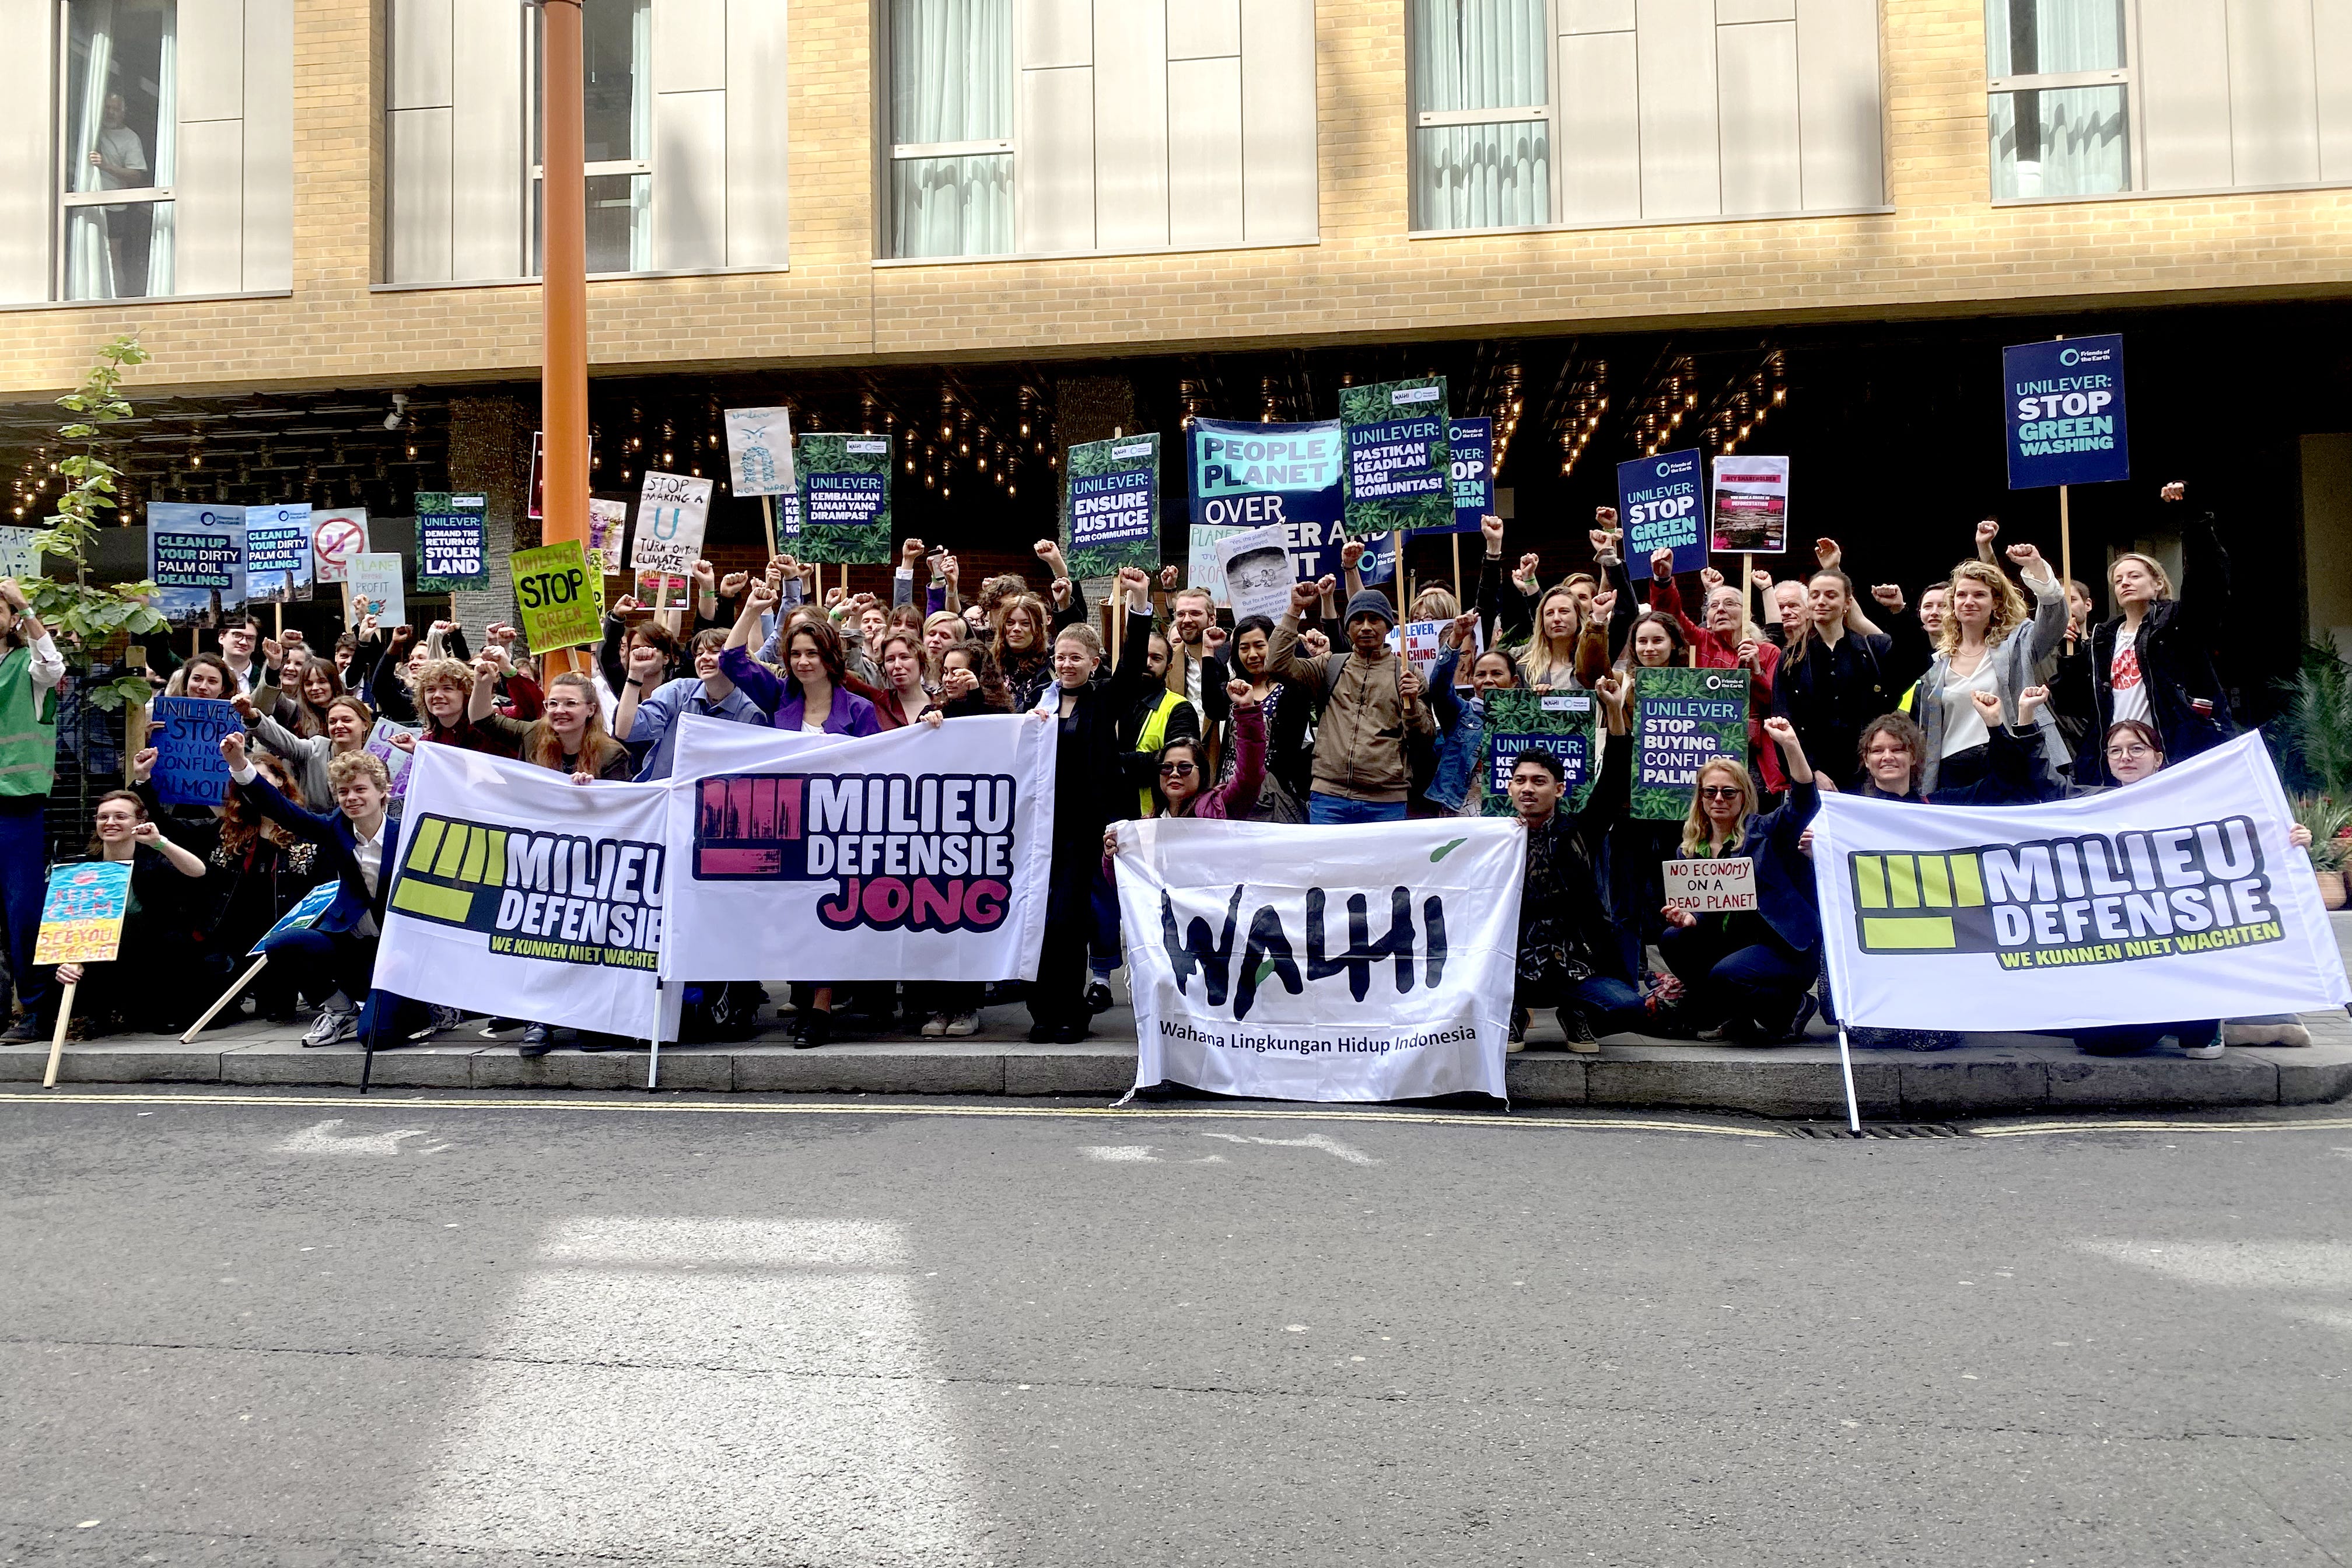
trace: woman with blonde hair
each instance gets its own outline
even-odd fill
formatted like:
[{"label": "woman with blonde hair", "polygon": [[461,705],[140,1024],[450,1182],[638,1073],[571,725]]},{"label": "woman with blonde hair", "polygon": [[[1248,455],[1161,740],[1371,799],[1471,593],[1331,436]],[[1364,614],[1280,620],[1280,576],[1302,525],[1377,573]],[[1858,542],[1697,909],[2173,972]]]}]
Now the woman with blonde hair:
[{"label": "woman with blonde hair", "polygon": [[[2048,563],[2032,543],[2018,543],[2006,550],[2035,599],[2032,606],[2002,571],[1979,560],[1963,561],[1952,570],[1937,652],[1918,684],[1915,717],[1926,736],[1917,789],[1924,795],[1977,784],[1990,773],[1991,735],[1975,699],[1981,694],[1996,698],[2011,722],[2020,718],[2020,693],[2038,684],[2036,666],[2056,650],[2066,631],[2067,607],[2063,591]],[[2069,753],[2053,712],[2043,705],[2034,714],[2046,760],[2053,770],[2069,764]]]},{"label": "woman with blonde hair", "polygon": [[[2118,614],[2095,629],[2091,638],[2091,671],[2097,706],[2092,735],[2104,738],[2118,721],[2147,722],[2162,738],[2164,753],[2176,763],[2218,745],[2237,732],[2226,693],[2207,650],[2221,637],[2221,616],[2230,593],[2229,560],[2218,536],[2212,513],[2206,512],[2180,527],[2185,585],[2177,594],[2161,563],[2137,552],[2120,555],[2109,569],[2110,584]],[[2102,746],[2085,746],[2082,782],[2095,783],[2112,779]],[[2162,487],[2161,497],[2168,504],[2184,501],[2185,487],[2176,481]]]},{"label": "woman with blonde hair", "polygon": [[1759,908],[1753,912],[1696,914],[1669,902],[1662,911],[1668,926],[1659,942],[1661,956],[1685,989],[1685,1010],[1703,1036],[1748,1045],[1774,1045],[1799,1038],[1816,1008],[1809,989],[1818,970],[1821,931],[1811,865],[1800,844],[1819,801],[1813,773],[1797,732],[1788,719],[1777,716],[1765,721],[1767,735],[1780,747],[1790,788],[1787,799],[1770,813],[1759,815],[1757,788],[1745,765],[1728,757],[1713,757],[1699,766],[1676,859],[1752,859]]}]

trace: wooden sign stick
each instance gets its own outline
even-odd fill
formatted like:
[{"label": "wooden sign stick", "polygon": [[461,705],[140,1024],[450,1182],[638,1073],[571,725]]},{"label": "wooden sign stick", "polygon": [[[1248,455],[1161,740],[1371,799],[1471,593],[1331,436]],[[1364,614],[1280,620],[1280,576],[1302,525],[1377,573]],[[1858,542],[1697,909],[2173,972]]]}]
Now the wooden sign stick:
[{"label": "wooden sign stick", "polygon": [[79,982],[70,982],[64,984],[43,1083],[44,1088],[56,1087],[61,1058]]},{"label": "wooden sign stick", "polygon": [[211,1006],[194,1023],[181,1037],[181,1044],[192,1044],[220,1013],[235,1002],[268,963],[268,955],[265,953],[256,958],[254,962]]}]

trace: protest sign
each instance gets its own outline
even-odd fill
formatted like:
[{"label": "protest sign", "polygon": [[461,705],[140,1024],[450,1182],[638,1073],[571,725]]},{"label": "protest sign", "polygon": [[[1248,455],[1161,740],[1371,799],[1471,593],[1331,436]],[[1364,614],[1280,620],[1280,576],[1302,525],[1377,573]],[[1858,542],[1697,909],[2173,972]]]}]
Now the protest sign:
[{"label": "protest sign", "polygon": [[1517,825],[1457,818],[1325,828],[1170,818],[1120,823],[1116,873],[1138,1033],[1138,1089],[1169,1081],[1223,1094],[1310,1101],[1374,1101],[1476,1091],[1501,1098],[1526,847]]},{"label": "protest sign", "polygon": [[1697,914],[1754,911],[1758,910],[1754,859],[1743,857],[1731,858],[1668,860],[1662,864],[1664,903]]},{"label": "protest sign", "polygon": [[129,903],[131,862],[98,860],[56,866],[48,874],[33,960],[38,965],[105,963],[116,957]]},{"label": "protest sign", "polygon": [[1790,460],[1784,457],[1752,457],[1738,455],[1714,458],[1711,549],[1721,553],[1778,553],[1786,552]]},{"label": "protest sign", "polygon": [[808,563],[840,564],[887,563],[891,556],[891,438],[884,435],[813,434],[800,437],[797,459],[801,509],[798,558]]},{"label": "protest sign", "polygon": [[2013,489],[2128,479],[2129,474],[2122,336],[2105,335],[2007,347],[2003,350],[2009,488]]},{"label": "protest sign", "polygon": [[487,499],[484,495],[419,492],[416,497],[418,563],[415,584],[421,593],[444,593],[488,586],[486,517]]},{"label": "protest sign", "polygon": [[1224,576],[1216,547],[1219,541],[1245,531],[1235,527],[1197,524],[1190,525],[1186,581],[1187,586],[1205,589],[1212,593],[1215,608],[1231,608]]},{"label": "protest sign", "polygon": [[556,648],[598,645],[601,640],[603,611],[603,574],[590,570],[583,547],[576,540],[513,552],[509,567],[527,647],[535,656]]},{"label": "protest sign", "polygon": [[688,575],[701,552],[713,480],[650,470],[644,475],[630,560],[632,569]]},{"label": "protest sign", "polygon": [[706,981],[776,979],[980,982],[1034,977],[1043,938],[1055,803],[1055,726],[1033,715],[970,717],[934,731],[919,725],[861,739],[818,739],[695,716],[682,718],[674,776],[680,779],[667,835],[673,872],[665,976]]},{"label": "protest sign", "polygon": [[631,592],[640,604],[646,606],[667,605],[675,612],[681,611],[687,605],[692,584],[690,578],[677,574],[641,571],[634,574]]},{"label": "protest sign", "polygon": [[245,509],[206,504],[150,502],[147,508],[148,576],[157,588],[154,607],[174,624],[183,624],[215,608],[229,609],[241,605],[246,597]]},{"label": "protest sign", "polygon": [[[1359,537],[1366,548],[1358,562],[1359,581],[1365,586],[1389,584],[1395,577],[1399,542],[1407,536],[1402,531],[1364,534]],[[1344,539],[1341,554],[1344,568]]]},{"label": "protest sign", "polygon": [[1485,516],[1495,514],[1492,420],[1485,418],[1449,420],[1448,432],[1454,512],[1450,532],[1479,532]]},{"label": "protest sign", "polygon": [[730,471],[730,485],[733,493],[742,497],[780,496],[793,493],[796,483],[789,409],[783,406],[723,410],[722,416]]},{"label": "protest sign", "polygon": [[159,753],[151,779],[158,799],[163,804],[223,805],[230,788],[230,767],[218,750],[224,734],[244,734],[244,721],[228,700],[159,696],[152,704],[151,742]]},{"label": "protest sign", "polygon": [[584,555],[599,578],[620,574],[623,570],[623,542],[628,514],[628,503],[618,500],[592,499],[589,503],[589,524]]},{"label": "protest sign", "polygon": [[247,957],[259,954],[269,940],[285,931],[310,929],[333,902],[341,889],[340,879],[333,879],[309,890],[292,908],[289,909],[248,951]]},{"label": "protest sign", "polygon": [[1472,784],[1481,795],[1481,814],[1487,816],[1510,816],[1516,809],[1508,795],[1508,782],[1518,754],[1530,750],[1546,751],[1560,760],[1563,774],[1562,808],[1572,812],[1583,809],[1596,783],[1596,716],[1591,693],[1538,693],[1523,688],[1491,691],[1485,696],[1479,774]]},{"label": "protest sign", "polygon": [[315,582],[320,584],[347,582],[351,559],[368,551],[368,512],[363,507],[331,510],[312,510],[310,524]]},{"label": "protest sign", "polygon": [[1155,433],[1078,445],[1068,447],[1062,523],[1064,553],[1073,579],[1114,575],[1123,566],[1156,573],[1160,566],[1158,472],[1160,437]]},{"label": "protest sign", "polygon": [[1404,622],[1398,629],[1398,646],[1402,656],[1425,682],[1431,678],[1433,669],[1443,650],[1442,635],[1452,623],[1444,619]]},{"label": "protest sign", "polygon": [[778,498],[778,537],[780,541],[799,539],[802,531],[802,507],[798,489]]},{"label": "protest sign", "polygon": [[578,787],[561,773],[447,745],[423,745],[414,759],[406,807],[388,858],[397,861],[376,962],[374,984],[403,996],[477,1012],[650,1039],[658,1025],[656,984],[667,880],[664,835],[669,785],[614,783]]},{"label": "protest sign", "polygon": [[1664,668],[1637,669],[1631,731],[1634,748],[1631,816],[1643,820],[1682,820],[1687,814],[1698,767],[1711,757],[1725,756],[1747,765],[1748,678],[1744,671]]},{"label": "protest sign", "polygon": [[1277,621],[1288,611],[1290,587],[1298,580],[1286,542],[1286,531],[1279,524],[1233,533],[1216,542],[1218,567],[1226,585],[1226,601],[1237,620],[1257,614]]},{"label": "protest sign", "polygon": [[422,727],[398,724],[380,718],[374,723],[363,748],[384,763],[388,776],[388,799],[395,802],[404,801],[406,793],[408,771],[412,761],[411,752],[393,743],[393,736],[404,734],[413,738],[422,735]]},{"label": "protest sign", "polygon": [[1631,578],[1643,581],[1651,575],[1650,558],[1657,550],[1671,549],[1675,552],[1674,570],[1677,573],[1696,572],[1707,564],[1709,541],[1703,496],[1702,452],[1691,448],[1617,464],[1620,524],[1624,531],[1623,559]]},{"label": "protest sign", "polygon": [[1967,1031],[2051,1031],[2337,1008],[2348,999],[2345,968],[2305,854],[2287,842],[2294,820],[2260,734],[2249,733],[2126,787],[2042,805],[1928,807],[1825,793],[1812,826],[1812,862],[1829,973],[1842,1018],[1856,1026]]},{"label": "protest sign", "polygon": [[1339,394],[1339,410],[1347,445],[1344,517],[1350,538],[1393,531],[1449,531],[1455,522],[1445,381],[1441,377],[1343,387]]},{"label": "protest sign", "polygon": [[1192,523],[1252,529],[1273,525],[1285,529],[1284,544],[1295,556],[1295,577],[1306,579],[1339,574],[1339,551],[1349,536],[1344,520],[1345,447],[1341,423],[1256,424],[1195,418],[1188,435],[1188,495]]},{"label": "protest sign", "polygon": [[404,585],[404,558],[396,552],[370,552],[351,557],[348,565],[349,594],[354,617],[373,614],[381,627],[407,626]]},{"label": "protest sign", "polygon": [[20,580],[39,575],[42,569],[41,554],[35,542],[42,531],[31,528],[7,527],[0,529],[0,576]]},{"label": "protest sign", "polygon": [[249,599],[282,603],[310,599],[314,579],[311,509],[306,502],[245,508],[247,591]]}]

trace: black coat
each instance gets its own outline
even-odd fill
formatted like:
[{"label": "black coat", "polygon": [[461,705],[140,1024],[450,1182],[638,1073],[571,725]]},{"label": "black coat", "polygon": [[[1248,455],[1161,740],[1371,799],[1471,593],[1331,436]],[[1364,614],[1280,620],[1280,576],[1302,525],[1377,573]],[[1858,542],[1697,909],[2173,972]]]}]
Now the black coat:
[{"label": "black coat", "polygon": [[[2149,605],[2134,641],[2152,723],[2161,738],[2168,764],[2215,747],[2235,735],[2237,727],[2210,653],[2230,591],[2230,564],[2210,511],[2183,530],[2183,581],[2178,596]],[[2095,700],[2095,717],[2075,768],[2078,781],[2113,784],[2105,763],[2105,736],[2114,719],[2112,665],[2122,619],[2119,616],[2100,625],[2092,633],[2090,671]]]},{"label": "black coat", "polygon": [[1677,855],[1675,858],[1751,858],[1755,863],[1759,915],[1775,934],[1798,952],[1809,952],[1819,947],[1821,930],[1811,860],[1799,847],[1802,833],[1817,811],[1819,796],[1814,784],[1791,784],[1784,802],[1771,812],[1750,818],[1745,836],[1718,857]]},{"label": "black coat", "polygon": [[1843,784],[1860,773],[1858,737],[1870,720],[1895,710],[1902,688],[1894,684],[1893,640],[1885,634],[1872,636],[1847,631],[1833,647],[1809,636],[1801,654],[1782,658],[1775,676],[1774,708],[1793,725],[1811,765]]}]

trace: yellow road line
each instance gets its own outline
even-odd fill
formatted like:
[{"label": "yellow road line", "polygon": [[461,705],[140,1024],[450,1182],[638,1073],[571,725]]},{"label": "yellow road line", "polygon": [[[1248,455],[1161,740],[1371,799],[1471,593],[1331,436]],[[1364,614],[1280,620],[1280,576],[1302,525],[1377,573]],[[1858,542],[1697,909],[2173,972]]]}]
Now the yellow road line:
[{"label": "yellow road line", "polygon": [[1367,1122],[1454,1126],[1670,1131],[1743,1138],[1782,1139],[1782,1131],[1665,1121],[1381,1110],[1206,1107],[1196,1104],[1133,1107],[965,1106],[847,1103],[787,1104],[674,1100],[432,1099],[418,1098],[172,1094],[97,1094],[0,1090],[0,1106],[21,1104],[325,1107],[342,1109],[496,1110],[529,1110],[768,1115],[1134,1120],[1157,1116],[1254,1120],[1315,1120],[1354,1124]]},{"label": "yellow road line", "polygon": [[2116,1131],[2179,1132],[2190,1133],[2342,1130],[2352,1129],[2352,1117],[2293,1121],[2260,1121],[2217,1122],[2181,1122],[2158,1121],[2052,1122],[1974,1129],[1975,1137],[1992,1138]]}]

